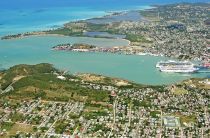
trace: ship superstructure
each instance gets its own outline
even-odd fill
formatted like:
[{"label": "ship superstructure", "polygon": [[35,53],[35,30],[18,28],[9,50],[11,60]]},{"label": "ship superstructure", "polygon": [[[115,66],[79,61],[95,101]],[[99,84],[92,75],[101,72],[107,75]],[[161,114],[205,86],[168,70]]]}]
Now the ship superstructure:
[{"label": "ship superstructure", "polygon": [[194,64],[188,61],[179,61],[169,60],[167,61],[161,61],[156,64],[156,67],[159,68],[160,71],[165,72],[183,73],[192,73],[198,71],[198,68],[195,67]]}]

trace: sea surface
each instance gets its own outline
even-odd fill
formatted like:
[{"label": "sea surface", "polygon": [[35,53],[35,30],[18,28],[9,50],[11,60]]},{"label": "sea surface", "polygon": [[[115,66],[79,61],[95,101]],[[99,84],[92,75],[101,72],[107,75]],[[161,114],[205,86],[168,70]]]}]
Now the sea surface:
[{"label": "sea surface", "polygon": [[60,27],[65,23],[72,21],[91,18],[96,17],[100,17],[109,14],[114,11],[118,11],[135,10],[151,8],[152,5],[156,5],[183,2],[209,2],[209,0],[0,0],[0,36],[10,34],[25,32],[29,31],[46,30],[55,28]]},{"label": "sea surface", "polygon": [[94,73],[99,74],[126,79],[140,83],[157,85],[160,84],[169,84],[189,78],[194,77],[206,77],[208,74],[190,74],[162,73],[158,71],[155,67],[156,63],[161,60],[165,60],[168,58],[160,57],[148,56],[126,55],[122,55],[106,53],[83,53],[79,52],[59,51],[52,51],[51,48],[56,45],[62,43],[85,43],[94,45],[107,47],[114,46],[124,46],[129,45],[127,41],[120,39],[111,39],[97,38],[79,37],[45,36],[41,37],[33,36],[28,38],[9,40],[0,40],[0,58],[1,68],[8,68],[14,65],[19,64],[26,64],[49,63],[54,64],[56,68],[62,69],[66,69],[70,71],[70,73],[75,73],[79,72],[84,73]]},{"label": "sea surface", "polygon": [[[106,53],[84,53],[70,52],[52,51],[51,47],[61,43],[86,43],[101,46],[121,46],[128,45],[128,41],[117,39],[109,39],[93,38],[48,36],[38,37],[28,37],[28,38],[13,40],[0,40],[0,69],[4,68],[8,68],[14,65],[21,64],[35,64],[45,62],[54,64],[57,68],[70,70],[71,73],[81,72],[94,73],[131,80],[139,83],[148,84],[167,84],[176,82],[193,77],[205,77],[209,74],[168,74],[159,72],[155,67],[156,62],[167,59],[162,57],[127,55],[121,55]],[[71,21],[100,17],[116,11],[139,10],[150,8],[154,5],[159,4],[165,4],[181,2],[209,2],[209,0],[132,0],[0,0],[0,36],[19,33],[23,32],[45,30],[57,28],[63,26],[64,23]]]},{"label": "sea surface", "polygon": [[[102,18],[95,18],[86,20],[87,22],[95,24],[107,24],[115,22],[128,21],[139,21],[144,20],[140,14],[139,15],[139,11],[131,11],[127,12],[122,12],[122,14],[116,15],[107,16]],[[141,10],[146,9],[151,7],[147,7],[145,6],[140,8]]]}]

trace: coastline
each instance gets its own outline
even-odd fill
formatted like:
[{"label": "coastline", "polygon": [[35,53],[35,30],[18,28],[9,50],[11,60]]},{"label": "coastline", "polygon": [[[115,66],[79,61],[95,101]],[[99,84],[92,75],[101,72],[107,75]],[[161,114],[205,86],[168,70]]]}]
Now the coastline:
[{"label": "coastline", "polygon": [[[12,26],[6,30],[11,33],[22,29],[22,33],[2,37],[0,32],[0,137],[126,137],[209,137],[210,132],[210,45],[205,39],[210,41],[210,37],[207,33],[210,23],[207,19],[207,27],[202,21],[207,17],[210,6],[190,6],[183,4],[165,5],[157,5],[149,10],[129,10],[117,12],[105,12],[110,14],[99,17],[65,22],[61,25],[45,24],[50,30],[40,28],[35,31],[25,31],[36,22],[27,17],[21,17],[24,21],[21,26]],[[54,17],[54,21],[66,18],[67,10],[58,7],[59,11],[53,8],[44,13],[46,9],[38,10],[41,19],[36,19],[31,13],[27,14],[40,23],[46,23],[52,21],[50,15]],[[86,2],[91,6],[96,6],[95,10],[75,7],[70,14],[74,18],[89,17],[93,15],[99,15],[103,12],[94,12],[101,7],[93,5],[91,1],[83,0],[82,5]],[[108,0],[103,0],[98,3],[108,9],[120,7],[123,1],[114,1],[106,5]],[[14,22],[20,23],[16,13],[10,17]],[[135,4],[135,1],[129,1],[125,6],[129,7],[129,3]],[[58,1],[45,0],[50,2],[48,6]],[[4,16],[0,20],[0,31],[2,23]],[[192,28],[189,32],[189,27],[195,27],[196,31]],[[45,1],[37,0],[44,5]],[[12,25],[8,22],[8,26]]]},{"label": "coastline", "polygon": [[[99,17],[94,17],[83,19],[76,20],[66,21],[65,22],[62,26],[63,27],[58,27],[53,29],[40,31],[36,32],[37,31],[23,33],[21,34],[13,35],[9,35],[1,37],[2,40],[13,39],[20,39],[31,36],[60,36],[65,37],[63,36],[79,37],[83,37],[98,38],[115,39],[121,39],[128,42],[128,47],[131,47],[132,45],[132,41],[125,38],[119,38],[109,37],[111,38],[100,36],[99,37],[93,36],[87,36],[82,34],[84,33],[77,35],[79,36],[70,34],[69,35],[52,33],[48,33],[48,32],[59,29],[61,28],[61,29],[66,27],[65,25],[69,24],[70,23],[88,23],[88,20],[96,19],[100,20],[106,19],[107,17],[109,18],[117,16],[124,15],[130,12],[136,11],[137,12],[144,11],[149,9],[153,9],[158,7],[158,5],[153,5],[151,6],[147,6],[141,9],[129,10],[111,11],[102,11],[106,13],[106,15],[98,16]],[[142,53],[143,55],[160,56],[168,56],[161,53],[155,53],[151,51],[147,52],[143,52],[139,54],[141,55]],[[141,19],[139,20],[143,20],[145,19]],[[124,21],[119,21],[122,22]],[[169,57],[171,57],[170,55]],[[7,38],[4,38],[5,37]]]},{"label": "coastline", "polygon": [[[107,14],[101,16],[93,17],[84,19],[76,20],[67,21],[63,22],[63,23],[62,27],[58,27],[54,28],[55,29],[63,28],[65,25],[66,24],[76,22],[83,22],[93,19],[100,19],[98,20],[109,17],[110,18],[112,18],[112,16],[116,16],[123,15],[127,14],[127,13],[135,11],[138,12],[142,10],[145,10],[154,8],[155,7],[147,6],[146,7],[146,8],[132,10],[128,10],[112,11],[103,11]],[[19,39],[27,38],[33,36],[56,36],[67,37],[67,35],[59,34],[50,34],[45,32],[52,30],[53,30],[53,29],[47,30],[37,31],[22,33],[20,33],[20,37],[16,37],[14,34],[15,37],[12,37],[8,39],[3,39],[3,37],[5,37],[6,36],[1,37],[1,40]],[[79,36],[82,37],[98,38],[115,39],[120,39],[125,41],[128,42],[128,46],[125,47],[130,47],[132,42],[130,40],[123,38],[113,38],[99,37],[83,36]],[[146,53],[144,53],[152,56],[154,55],[147,53]],[[71,37],[79,37],[77,36],[68,36]]]},{"label": "coastline", "polygon": [[[57,24],[52,23],[54,27],[55,26],[58,26],[54,28],[52,28],[50,29],[46,27],[41,29],[40,31],[38,30],[31,31],[27,32],[17,33],[5,34],[1,36],[0,37],[1,39],[6,36],[21,34],[21,35],[29,33],[32,33],[31,35],[35,35],[33,33],[37,33],[41,32],[42,33],[53,30],[65,27],[66,24],[76,22],[85,22],[89,20],[96,19],[103,19],[107,17],[117,16],[115,15],[117,12],[117,15],[122,15],[120,14],[124,15],[130,12],[136,11],[137,12],[144,10],[156,8],[153,6],[147,5],[145,6],[140,6],[139,9],[134,9],[136,10],[130,9],[126,10],[110,11],[102,11],[106,14],[99,16],[94,16],[89,18],[77,19],[71,20],[61,21]],[[64,34],[63,36],[65,36]],[[25,35],[24,37],[26,37]]]},{"label": "coastline", "polygon": [[[86,18],[77,20],[77,19],[69,21],[61,21],[63,22],[62,25],[55,24],[54,26],[59,26],[52,29],[47,29],[47,28],[40,31],[36,31],[23,33],[20,33],[20,37],[16,37],[16,35],[13,35],[15,36],[8,39],[5,39],[3,38],[11,35],[1,36],[1,40],[19,39],[27,38],[31,36],[59,36],[64,37],[68,35],[58,34],[51,34],[47,33],[47,31],[54,30],[65,27],[65,25],[69,23],[80,22],[85,22],[89,20],[95,19],[99,19],[111,18],[117,16],[125,15],[131,12],[139,12],[143,10],[152,9],[156,7],[148,5],[146,6],[140,6],[136,9],[119,10],[115,11],[102,11],[105,12],[105,15],[98,16],[96,17]],[[131,41],[125,38],[119,38],[109,37],[111,38],[104,37],[100,37],[82,36],[78,36],[81,37],[99,38],[114,39],[120,39],[128,42],[128,46],[125,47],[131,47]],[[146,55],[157,56],[151,53],[141,53],[141,54]],[[72,37],[79,37],[77,36],[69,36]],[[143,20],[142,18],[141,20]],[[17,35],[19,35],[18,33]]]},{"label": "coastline", "polygon": [[[147,50],[141,50],[143,51],[142,53],[140,52],[138,53],[134,51],[136,49],[130,49],[130,52],[129,50],[124,52],[126,52],[126,55],[143,55],[152,56],[150,57],[155,56],[161,56],[154,53],[156,52],[145,51]],[[34,36],[59,36],[64,37],[69,35],[55,34],[50,34],[46,32],[39,32],[42,34],[35,34],[38,32],[32,32],[32,34],[30,34],[27,36],[22,36],[19,38],[29,37],[33,35]],[[127,41],[129,44],[130,47],[132,43],[133,42],[126,39],[121,39]],[[77,36],[72,36],[75,37],[79,37]],[[72,21],[69,22],[73,22],[74,25],[74,22]],[[68,26],[66,27],[70,27],[72,26]],[[135,46],[132,47],[135,48]],[[123,13],[124,15],[124,10]],[[92,38],[94,37],[89,37]],[[129,48],[128,46],[127,48]]]}]

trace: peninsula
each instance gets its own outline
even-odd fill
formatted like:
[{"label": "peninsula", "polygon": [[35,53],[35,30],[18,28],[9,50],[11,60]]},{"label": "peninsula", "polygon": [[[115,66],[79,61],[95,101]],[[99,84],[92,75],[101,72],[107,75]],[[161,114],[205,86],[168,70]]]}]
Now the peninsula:
[{"label": "peninsula", "polygon": [[[209,9],[210,3],[178,3],[180,4],[161,5],[157,5],[153,6],[154,8],[145,10],[137,11],[142,18],[141,20],[133,20],[127,21],[125,18],[125,21],[111,21],[103,23],[97,21],[102,20],[107,17],[101,18],[93,19],[67,23],[61,28],[46,31],[38,32],[27,33],[2,37],[2,39],[6,39],[19,38],[31,35],[47,35],[52,34],[70,36],[89,36],[87,32],[106,32],[113,35],[125,35],[125,39],[131,41],[131,46],[141,48],[144,53],[151,53],[157,55],[163,55],[169,57],[174,57],[180,59],[185,59],[198,60],[206,62],[209,62],[209,54],[210,50],[209,46],[210,42],[209,38],[209,21],[208,17],[210,12]],[[106,35],[93,35],[93,37],[111,37]],[[115,14],[112,16],[121,16],[130,12],[127,13]],[[134,12],[130,11],[132,13]]]}]

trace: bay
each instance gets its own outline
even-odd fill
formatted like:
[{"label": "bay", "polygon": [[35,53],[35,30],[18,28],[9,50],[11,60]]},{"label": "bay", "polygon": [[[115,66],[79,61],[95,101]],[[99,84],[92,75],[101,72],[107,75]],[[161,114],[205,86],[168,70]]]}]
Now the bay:
[{"label": "bay", "polygon": [[183,74],[171,73],[171,74],[159,72],[155,67],[156,63],[161,60],[165,60],[168,58],[162,57],[149,56],[127,55],[122,55],[107,53],[83,53],[79,52],[59,51],[52,51],[51,47],[61,43],[84,43],[96,45],[109,47],[114,46],[124,46],[128,45],[128,41],[120,39],[91,38],[87,37],[73,37],[51,36],[35,36],[27,38],[10,40],[0,40],[0,63],[2,66],[2,68],[8,68],[14,65],[21,64],[51,63],[57,68],[62,69],[66,69],[70,71],[70,73],[93,73],[98,74],[125,79],[139,83],[156,85],[163,84],[169,84],[184,80],[189,78],[196,77],[206,77],[208,74]]},{"label": "bay", "polygon": [[[14,65],[21,64],[35,64],[45,62],[54,64],[57,68],[70,70],[71,73],[82,72],[86,73],[86,72],[99,74],[126,79],[140,83],[147,84],[169,84],[193,77],[205,77],[210,74],[168,74],[159,72],[155,67],[156,62],[167,59],[167,58],[162,57],[127,55],[121,55],[106,53],[82,53],[72,52],[50,51],[51,47],[61,43],[86,43],[101,46],[105,46],[109,47],[114,46],[121,46],[128,45],[128,41],[117,39],[112,39],[86,38],[64,37],[55,36],[53,37],[46,36],[42,37],[32,37],[16,40],[0,40],[0,69],[4,68],[8,68]],[[182,2],[209,2],[209,0],[149,0],[145,1],[137,0],[84,0],[15,0],[0,0],[0,36],[25,32],[32,31],[46,30],[61,27],[65,23],[71,21],[86,19],[107,15],[114,11],[135,10],[151,8],[150,5],[175,3]]]}]

